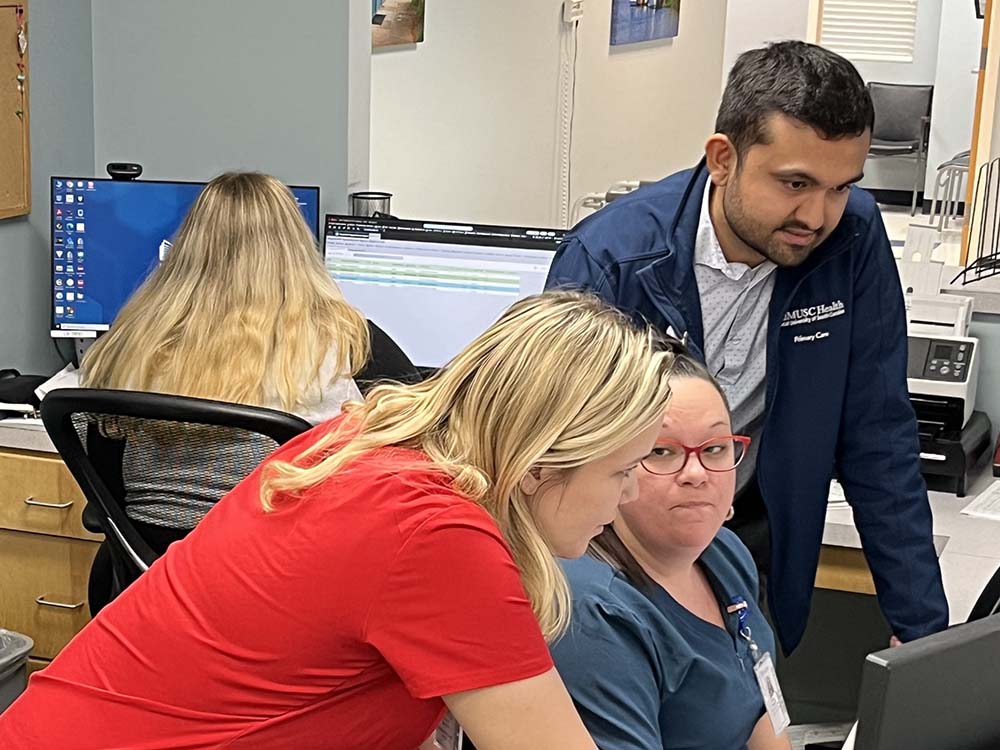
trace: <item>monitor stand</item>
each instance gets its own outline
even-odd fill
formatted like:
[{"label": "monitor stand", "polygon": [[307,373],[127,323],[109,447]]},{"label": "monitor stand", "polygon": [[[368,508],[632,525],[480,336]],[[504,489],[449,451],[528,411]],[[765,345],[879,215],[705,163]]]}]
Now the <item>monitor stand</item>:
[{"label": "monitor stand", "polygon": [[84,355],[89,348],[96,340],[96,338],[73,338],[74,350],[77,366],[81,362]]}]

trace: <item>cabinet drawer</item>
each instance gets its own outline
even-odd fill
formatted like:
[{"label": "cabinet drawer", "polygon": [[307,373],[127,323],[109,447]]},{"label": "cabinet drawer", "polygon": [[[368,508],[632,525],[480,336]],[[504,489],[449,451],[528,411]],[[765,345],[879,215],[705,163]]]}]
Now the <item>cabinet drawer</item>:
[{"label": "cabinet drawer", "polygon": [[93,542],[0,529],[0,626],[30,636],[36,644],[31,656],[44,659],[53,658],[90,619],[87,591],[90,568],[99,545]]},{"label": "cabinet drawer", "polygon": [[92,540],[101,540],[101,536],[92,534],[83,528],[81,518],[85,500],[80,489],[59,456],[1,451],[0,456],[0,528]]}]

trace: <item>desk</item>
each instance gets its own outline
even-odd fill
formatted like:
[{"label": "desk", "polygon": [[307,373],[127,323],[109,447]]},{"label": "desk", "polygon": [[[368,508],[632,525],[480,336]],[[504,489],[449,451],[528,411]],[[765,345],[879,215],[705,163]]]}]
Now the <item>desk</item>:
[{"label": "desk", "polygon": [[[929,496],[933,517],[933,527],[952,624],[964,622],[985,586],[1000,565],[1000,522],[964,516],[960,512],[974,497],[995,480],[987,465],[970,483],[970,492],[964,499],[944,492],[930,492]],[[832,508],[828,510],[816,583],[818,588],[874,595],[874,585],[861,549],[860,541],[850,508]]]},{"label": "desk", "polygon": [[87,583],[91,565],[102,537],[89,532],[82,527],[81,514],[85,502],[81,492],[43,429],[13,425],[12,420],[0,420],[0,626],[28,635],[35,643],[28,662],[31,671],[44,667],[90,619],[87,597]]}]

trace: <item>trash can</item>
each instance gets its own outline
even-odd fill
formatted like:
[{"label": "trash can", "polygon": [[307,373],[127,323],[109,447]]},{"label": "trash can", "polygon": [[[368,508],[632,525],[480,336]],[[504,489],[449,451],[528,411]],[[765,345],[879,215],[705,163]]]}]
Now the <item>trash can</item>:
[{"label": "trash can", "polygon": [[350,193],[350,208],[352,216],[369,217],[376,215],[389,215],[392,193],[372,191]]},{"label": "trash can", "polygon": [[32,639],[24,635],[11,631],[0,629],[0,712],[4,711],[24,690],[27,684],[27,658],[34,645]]}]

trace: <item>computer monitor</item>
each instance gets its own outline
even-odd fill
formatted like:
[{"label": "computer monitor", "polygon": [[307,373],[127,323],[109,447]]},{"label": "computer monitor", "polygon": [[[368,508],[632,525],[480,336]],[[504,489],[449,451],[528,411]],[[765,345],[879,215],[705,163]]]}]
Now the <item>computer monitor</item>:
[{"label": "computer monitor", "polygon": [[896,648],[870,654],[863,666],[855,750],[994,750],[1000,746],[1000,615],[995,615],[950,629]]},{"label": "computer monitor", "polygon": [[[202,182],[122,181],[94,178],[52,177],[50,186],[51,206],[51,242],[52,336],[88,338],[108,329],[124,303],[158,264],[192,204],[205,186]],[[319,225],[319,187],[291,186],[291,190],[300,206],[307,223],[318,239]]]},{"label": "computer monitor", "polygon": [[516,300],[542,291],[554,253],[566,232],[553,229],[326,215],[324,245],[326,267],[339,284],[347,300],[390,335],[417,366],[441,367],[489,326]]}]

